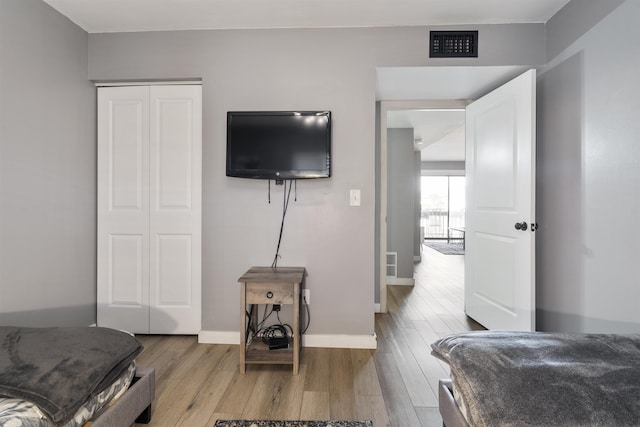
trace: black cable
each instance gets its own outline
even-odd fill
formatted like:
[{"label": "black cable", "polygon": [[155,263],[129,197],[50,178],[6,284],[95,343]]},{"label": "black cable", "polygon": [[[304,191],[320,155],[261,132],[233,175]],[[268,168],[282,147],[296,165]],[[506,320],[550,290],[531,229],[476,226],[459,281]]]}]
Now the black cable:
[{"label": "black cable", "polygon": [[[263,314],[263,318],[254,331],[252,336],[255,337],[260,336],[265,345],[269,343],[269,338],[283,336],[288,338],[287,328],[289,331],[292,337],[294,333],[292,326],[288,324],[284,324],[279,317],[279,312],[274,310],[272,304],[271,310],[267,312],[269,306],[265,304],[265,308]],[[309,307],[305,298],[302,296],[307,315],[307,321],[304,329],[300,334],[300,338],[309,328],[311,319]],[[276,316],[279,323],[262,329],[262,326],[266,321],[272,315],[274,311],[276,312]],[[250,315],[248,311],[246,315]],[[280,331],[280,335],[276,333]]]},{"label": "black cable", "polygon": [[309,305],[308,305],[305,297],[303,295],[303,300],[305,308],[305,310],[307,314],[307,322],[304,329],[301,333],[301,335],[305,333],[309,327],[310,323],[311,315],[310,317]]},{"label": "black cable", "polygon": [[294,332],[292,327],[288,324],[283,324],[279,317],[279,312],[276,312],[276,314],[279,324],[284,327],[289,329],[290,332],[293,337],[294,333]]},{"label": "black cable", "polygon": [[290,198],[292,187],[291,183],[289,183],[289,190],[287,194],[287,183],[286,179],[284,182],[284,186],[283,211],[280,230],[276,253],[273,260],[271,267],[273,268],[277,268],[278,259],[280,258],[279,251],[281,244],[286,213],[287,212]]},{"label": "black cable", "polygon": [[[252,337],[259,336],[262,331],[262,327],[274,311],[272,306],[271,310],[267,312],[268,308],[268,305],[265,305],[265,308],[263,314],[262,320],[256,325],[255,324],[255,328],[250,328],[252,333]],[[252,303],[251,307],[251,311],[245,313],[250,319],[253,313],[254,306]],[[254,309],[259,310],[256,304]],[[249,334],[249,330],[247,330],[247,337]],[[248,342],[248,337],[245,341]]]},{"label": "black cable", "polygon": [[261,338],[263,343],[269,345],[272,338],[285,338],[289,338],[286,330],[284,326],[280,325],[273,325],[264,329]]},{"label": "black cable", "polygon": [[249,312],[245,310],[245,313],[248,319],[247,323],[248,327],[246,329],[245,338],[245,342],[248,342],[250,334],[252,336],[256,334],[256,329],[254,329],[254,326],[251,321],[254,309],[255,309],[255,305],[251,303],[250,308]]},{"label": "black cable", "polygon": [[270,186],[271,181],[269,178],[268,183],[268,202],[270,205],[271,201],[271,184]]},{"label": "black cable", "polygon": [[256,328],[258,332],[262,326],[274,312],[273,307],[274,306],[271,306],[271,310],[267,313],[268,305],[265,305],[265,309],[264,309],[262,321],[256,326]]}]

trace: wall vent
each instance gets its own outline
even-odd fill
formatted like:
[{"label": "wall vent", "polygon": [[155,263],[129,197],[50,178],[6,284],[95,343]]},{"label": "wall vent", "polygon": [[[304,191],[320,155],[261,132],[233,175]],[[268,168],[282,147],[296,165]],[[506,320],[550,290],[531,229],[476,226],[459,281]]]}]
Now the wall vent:
[{"label": "wall vent", "polygon": [[478,57],[478,31],[430,31],[430,57],[435,58],[475,57]]}]

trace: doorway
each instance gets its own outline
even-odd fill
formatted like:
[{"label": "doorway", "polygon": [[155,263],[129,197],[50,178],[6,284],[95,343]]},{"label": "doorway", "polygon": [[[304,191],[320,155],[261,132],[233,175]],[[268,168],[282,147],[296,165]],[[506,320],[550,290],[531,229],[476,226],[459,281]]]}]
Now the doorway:
[{"label": "doorway", "polygon": [[[441,139],[451,132],[464,126],[464,113],[467,102],[459,100],[436,100],[432,101],[381,101],[380,106],[380,130],[379,207],[378,213],[379,233],[378,247],[383,260],[378,257],[379,263],[378,273],[379,277],[379,312],[387,312],[387,291],[386,287],[387,267],[386,257],[387,251],[387,205],[388,183],[387,168],[388,148],[387,129],[395,127],[412,127],[402,122],[394,124],[394,113],[403,112],[417,112],[424,116],[438,117],[435,122],[441,121],[447,115],[458,115],[458,123],[440,128],[445,133],[438,136],[437,132],[429,138],[419,136],[415,138],[415,150],[420,151],[435,147],[432,142]],[[441,167],[441,173],[446,173],[448,169],[456,169],[455,173],[464,173],[464,141],[462,140],[461,159],[439,162]],[[416,230],[419,230],[419,210],[416,219]],[[420,169],[425,168],[425,162],[421,162]],[[416,181],[420,175],[419,169],[416,173]]]},{"label": "doorway", "polygon": [[379,191],[376,192],[376,221],[378,225],[376,235],[376,284],[375,295],[378,302],[376,311],[387,312],[386,258],[387,238],[386,222],[387,216],[387,116],[389,112],[401,110],[419,110],[430,109],[436,111],[445,109],[464,110],[470,101],[478,98],[523,72],[527,68],[522,66],[501,66],[461,67],[443,66],[441,67],[406,67],[378,68],[377,74],[376,98],[379,102],[378,115],[378,155],[376,183]]}]

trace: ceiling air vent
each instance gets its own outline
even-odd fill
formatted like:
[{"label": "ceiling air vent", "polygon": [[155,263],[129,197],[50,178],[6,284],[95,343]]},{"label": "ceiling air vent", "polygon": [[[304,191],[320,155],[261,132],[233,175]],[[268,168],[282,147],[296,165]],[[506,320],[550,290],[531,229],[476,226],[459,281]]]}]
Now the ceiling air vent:
[{"label": "ceiling air vent", "polygon": [[477,57],[478,57],[478,31],[430,31],[430,57],[435,58]]}]

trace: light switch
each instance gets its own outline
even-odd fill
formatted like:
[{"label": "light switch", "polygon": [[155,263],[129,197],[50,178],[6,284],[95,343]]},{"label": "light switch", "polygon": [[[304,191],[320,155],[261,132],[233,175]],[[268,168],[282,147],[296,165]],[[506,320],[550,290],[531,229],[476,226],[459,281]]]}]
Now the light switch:
[{"label": "light switch", "polygon": [[351,189],[350,192],[350,206],[360,206],[361,204],[361,191],[358,189]]}]

